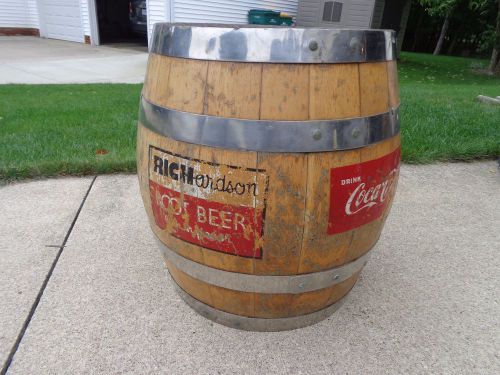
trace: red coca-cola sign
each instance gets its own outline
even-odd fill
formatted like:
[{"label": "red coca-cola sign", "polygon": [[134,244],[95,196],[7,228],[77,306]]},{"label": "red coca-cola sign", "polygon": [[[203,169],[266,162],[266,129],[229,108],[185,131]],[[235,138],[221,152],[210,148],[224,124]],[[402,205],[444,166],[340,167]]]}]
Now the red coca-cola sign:
[{"label": "red coca-cola sign", "polygon": [[358,164],[330,169],[330,204],[328,230],[327,234],[336,234],[351,230],[375,220],[381,216],[390,198],[393,194],[400,163],[400,150],[399,148],[389,154],[377,159]]}]

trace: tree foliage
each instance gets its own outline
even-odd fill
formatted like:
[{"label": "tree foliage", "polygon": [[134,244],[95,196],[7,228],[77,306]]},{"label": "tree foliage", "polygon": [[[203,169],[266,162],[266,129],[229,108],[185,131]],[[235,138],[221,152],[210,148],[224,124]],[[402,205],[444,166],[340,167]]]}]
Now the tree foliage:
[{"label": "tree foliage", "polygon": [[443,53],[464,56],[475,56],[490,57],[495,46],[499,47],[500,36],[496,28],[499,11],[500,0],[412,0],[412,9],[409,20],[407,33],[408,39],[405,43],[404,49],[425,52],[433,52],[441,40],[440,52]]},{"label": "tree foliage", "polygon": [[493,41],[493,48],[488,69],[488,74],[493,74],[497,71],[500,75],[500,0],[496,0],[498,1],[498,7],[496,17],[496,24],[494,36]]},{"label": "tree foliage", "polygon": [[452,12],[457,6],[465,4],[469,9],[474,10],[485,10],[490,3],[494,3],[496,0],[418,0],[419,3],[425,8],[429,15],[434,16],[438,16],[443,17]]},{"label": "tree foliage", "polygon": [[431,16],[437,16],[441,17],[445,16],[450,13],[460,0],[419,0],[419,2]]}]

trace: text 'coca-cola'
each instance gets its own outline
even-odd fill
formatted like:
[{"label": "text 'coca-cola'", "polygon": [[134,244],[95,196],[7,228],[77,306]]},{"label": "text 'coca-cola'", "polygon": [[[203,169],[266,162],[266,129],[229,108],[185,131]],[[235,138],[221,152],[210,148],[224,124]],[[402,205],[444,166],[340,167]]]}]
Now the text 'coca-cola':
[{"label": "text 'coca-cola'", "polygon": [[330,169],[330,203],[328,229],[327,234],[338,234],[356,228],[379,218],[383,213],[394,192],[397,177],[400,163],[400,149],[398,148],[389,154],[377,159],[362,163]]}]

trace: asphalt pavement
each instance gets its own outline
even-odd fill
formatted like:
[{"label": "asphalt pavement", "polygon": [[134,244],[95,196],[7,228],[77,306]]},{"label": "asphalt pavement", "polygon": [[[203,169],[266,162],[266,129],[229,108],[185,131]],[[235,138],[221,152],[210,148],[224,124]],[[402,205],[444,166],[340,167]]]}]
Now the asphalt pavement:
[{"label": "asphalt pavement", "polygon": [[118,175],[23,182],[0,188],[0,284],[2,299],[0,306],[0,363],[8,367],[7,374],[236,374],[399,374],[403,373],[496,374],[500,372],[500,310],[498,294],[500,287],[500,235],[500,178],[496,163],[491,161],[420,166],[403,165],[395,202],[382,236],[360,278],[343,305],[332,317],[313,326],[288,332],[262,333],[240,331],[216,324],[200,316],[188,307],[176,293],[148,224],[135,175]]}]

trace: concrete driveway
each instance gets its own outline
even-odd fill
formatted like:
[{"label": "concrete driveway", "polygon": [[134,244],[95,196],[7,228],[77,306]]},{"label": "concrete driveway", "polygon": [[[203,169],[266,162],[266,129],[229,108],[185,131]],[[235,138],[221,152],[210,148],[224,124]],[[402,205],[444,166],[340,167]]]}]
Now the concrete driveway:
[{"label": "concrete driveway", "polygon": [[29,84],[78,83],[142,83],[145,75],[147,60],[147,52],[146,47],[141,49],[125,48],[120,48],[105,46],[94,47],[85,44],[33,37],[12,37],[0,36],[0,84],[14,83]]},{"label": "concrete driveway", "polygon": [[277,333],[256,333],[239,331],[215,324],[196,314],[177,296],[150,231],[139,194],[136,175],[122,175],[58,179],[20,183],[0,188],[0,257],[2,268],[0,275],[0,363],[9,374],[236,374],[498,374],[500,370],[500,310],[498,294],[500,287],[500,235],[500,178],[495,161],[465,164],[440,164],[428,166],[403,166],[395,202],[384,232],[358,282],[338,312],[324,322],[299,330]]}]

